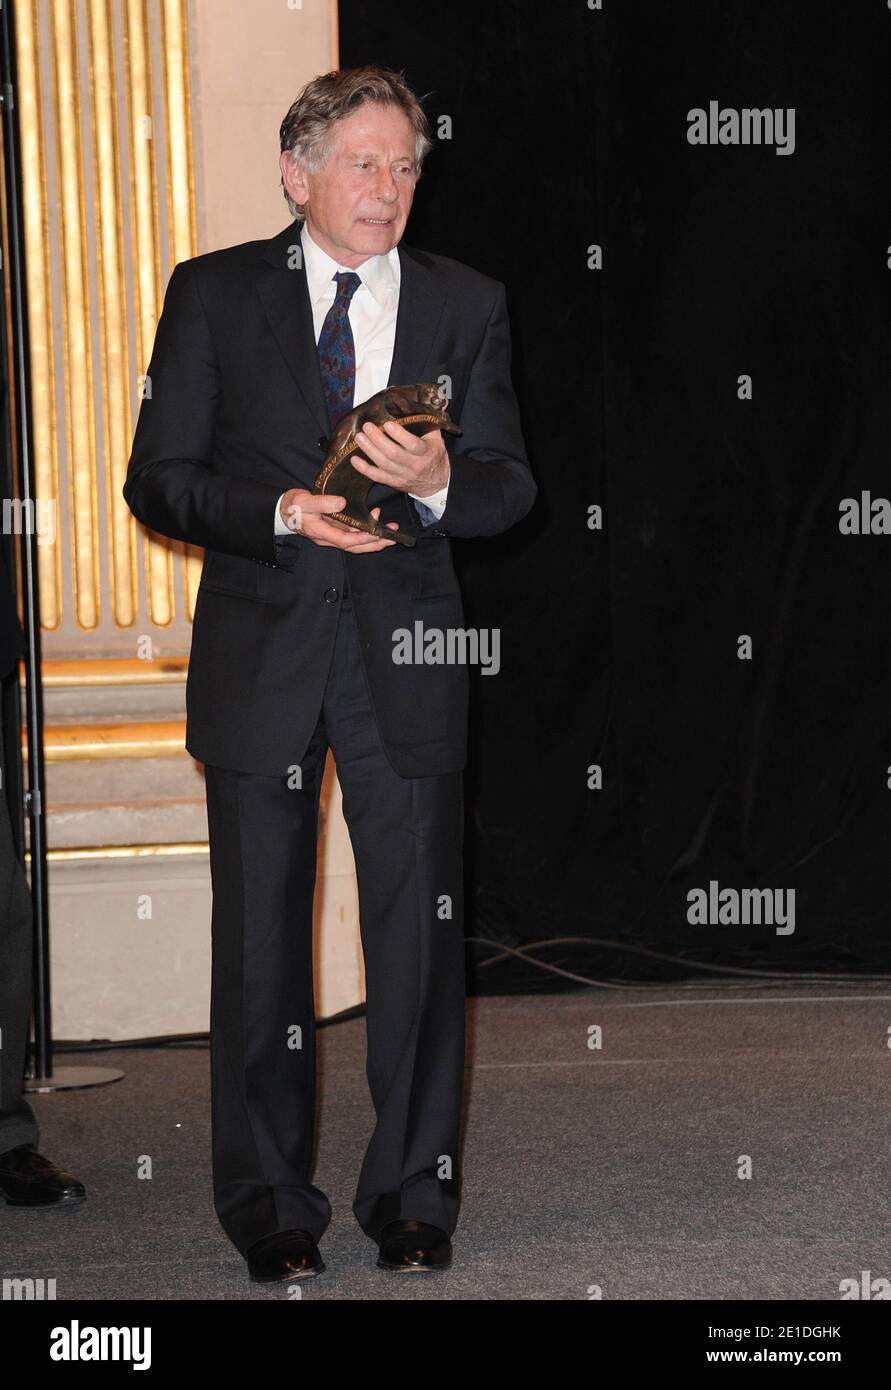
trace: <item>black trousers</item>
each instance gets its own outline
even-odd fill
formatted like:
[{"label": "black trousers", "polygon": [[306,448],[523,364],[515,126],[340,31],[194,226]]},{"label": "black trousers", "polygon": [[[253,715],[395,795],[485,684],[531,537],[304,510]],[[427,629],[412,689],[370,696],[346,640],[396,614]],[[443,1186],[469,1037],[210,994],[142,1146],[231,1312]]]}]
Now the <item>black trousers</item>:
[{"label": "black trousers", "polygon": [[213,898],[211,1030],[212,1141],[215,1208],[223,1227],[240,1252],[272,1232],[303,1228],[319,1239],[331,1216],[329,1199],[310,1179],[315,1099],[315,1068],[312,929],[319,795],[327,749],[333,750],[357,870],[366,988],[367,1076],[377,1121],[362,1164],[352,1211],[372,1240],[393,1218],[413,1218],[453,1232],[459,1204],[458,1134],[464,1070],[463,831],[463,773],[404,780],[387,762],[372,710],[351,602],[345,595],[325,695],[314,735],[300,767],[272,777],[205,766]]},{"label": "black trousers", "polygon": [[[32,905],[29,886],[23,867],[16,855],[8,807],[4,793],[0,789],[0,1030],[0,1154],[27,1143],[37,1144],[38,1129],[33,1110],[21,1095],[31,1007],[32,931]],[[6,786],[3,742],[0,737],[0,786]]]}]

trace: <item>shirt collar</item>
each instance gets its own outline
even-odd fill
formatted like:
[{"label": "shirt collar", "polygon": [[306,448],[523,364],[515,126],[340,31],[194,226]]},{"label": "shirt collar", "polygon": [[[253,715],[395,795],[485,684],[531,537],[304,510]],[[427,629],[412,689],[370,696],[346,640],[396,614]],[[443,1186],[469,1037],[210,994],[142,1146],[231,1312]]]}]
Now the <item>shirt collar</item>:
[{"label": "shirt collar", "polygon": [[[394,246],[388,253],[369,256],[355,270],[381,309],[387,307],[390,296],[400,285],[400,268],[398,247]],[[315,306],[320,297],[330,289],[334,290],[332,279],[336,272],[351,269],[338,263],[313,240],[304,221],[300,233],[311,303]]]}]

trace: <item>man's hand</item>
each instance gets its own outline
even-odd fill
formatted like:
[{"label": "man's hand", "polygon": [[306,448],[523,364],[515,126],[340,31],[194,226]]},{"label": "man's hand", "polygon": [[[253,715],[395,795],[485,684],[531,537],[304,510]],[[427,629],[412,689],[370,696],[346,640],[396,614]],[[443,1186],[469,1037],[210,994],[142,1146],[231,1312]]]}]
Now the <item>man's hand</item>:
[{"label": "man's hand", "polygon": [[450,465],[441,430],[435,427],[418,437],[395,421],[386,421],[382,428],[368,421],[356,437],[368,459],[355,452],[350,461],[358,471],[373,481],[421,498],[435,494],[448,483],[450,472]]},{"label": "man's hand", "polygon": [[[344,496],[315,494],[305,489],[290,489],[282,498],[279,510],[283,521],[292,531],[305,536],[319,546],[336,548],[353,553],[369,553],[390,547],[397,542],[373,537],[365,532],[356,530],[337,521],[327,519],[326,514],[342,510],[347,506]],[[375,520],[379,520],[380,508],[375,506],[370,513]],[[398,522],[388,522],[388,529],[398,529]]]}]

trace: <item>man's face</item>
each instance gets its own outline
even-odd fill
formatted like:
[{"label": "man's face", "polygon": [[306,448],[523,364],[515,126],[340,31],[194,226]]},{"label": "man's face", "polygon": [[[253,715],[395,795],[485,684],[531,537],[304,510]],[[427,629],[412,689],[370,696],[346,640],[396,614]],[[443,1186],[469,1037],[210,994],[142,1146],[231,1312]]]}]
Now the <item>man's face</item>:
[{"label": "man's face", "polygon": [[293,168],[286,153],[281,156],[280,165],[285,186],[296,203],[304,205],[308,231],[317,244],[338,262],[354,269],[370,256],[387,252],[400,241],[412,203],[416,179],[414,170],[415,136],[411,123],[399,108],[368,102],[336,123],[332,131],[330,155],[324,167],[315,173]]}]

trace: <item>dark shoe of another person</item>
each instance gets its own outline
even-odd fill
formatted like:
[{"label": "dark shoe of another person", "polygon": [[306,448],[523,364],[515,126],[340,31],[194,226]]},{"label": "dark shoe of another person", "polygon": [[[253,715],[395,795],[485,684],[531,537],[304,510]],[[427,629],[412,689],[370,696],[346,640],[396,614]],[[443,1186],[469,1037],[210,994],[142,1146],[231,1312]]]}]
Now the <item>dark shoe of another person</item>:
[{"label": "dark shoe of another person", "polygon": [[447,1269],[451,1263],[452,1248],[447,1234],[441,1229],[429,1224],[408,1219],[397,1219],[384,1226],[379,1239],[379,1250],[378,1267],[402,1273],[437,1271]]},{"label": "dark shoe of another person", "polygon": [[78,1205],[86,1198],[85,1187],[73,1175],[56,1165],[35,1150],[33,1145],[26,1144],[0,1154],[0,1191],[8,1205],[34,1207],[62,1206],[67,1207]]},{"label": "dark shoe of another person", "polygon": [[304,1230],[291,1230],[271,1234],[258,1240],[248,1249],[246,1258],[250,1277],[253,1282],[280,1282],[311,1278],[323,1273],[326,1268],[321,1258],[316,1241],[310,1233]]}]

